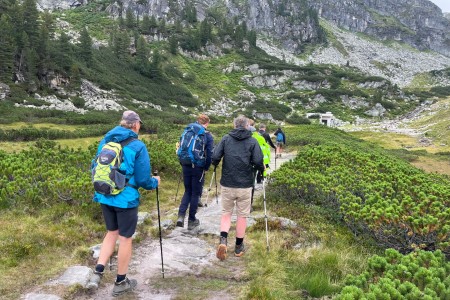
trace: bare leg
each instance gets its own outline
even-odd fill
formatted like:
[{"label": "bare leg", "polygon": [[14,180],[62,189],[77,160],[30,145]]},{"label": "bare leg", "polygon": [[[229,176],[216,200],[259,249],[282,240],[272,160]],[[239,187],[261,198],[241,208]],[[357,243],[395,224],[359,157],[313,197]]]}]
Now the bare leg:
[{"label": "bare leg", "polygon": [[128,270],[129,263],[131,258],[132,250],[132,237],[128,238],[121,236],[119,236],[119,242],[120,240],[118,255],[118,269],[117,274],[122,275],[127,274]]},{"label": "bare leg", "polygon": [[118,231],[118,230],[114,231],[108,231],[102,243],[99,258],[97,263],[102,265],[105,266],[110,258],[114,252],[115,247],[118,236],[119,238]]},{"label": "bare leg", "polygon": [[239,238],[244,238],[246,229],[246,223],[247,225],[246,218],[247,217],[237,217],[236,228],[236,237]]},{"label": "bare leg", "polygon": [[220,231],[223,232],[229,232],[229,230],[231,226],[231,214],[222,214],[221,221],[221,227]]}]

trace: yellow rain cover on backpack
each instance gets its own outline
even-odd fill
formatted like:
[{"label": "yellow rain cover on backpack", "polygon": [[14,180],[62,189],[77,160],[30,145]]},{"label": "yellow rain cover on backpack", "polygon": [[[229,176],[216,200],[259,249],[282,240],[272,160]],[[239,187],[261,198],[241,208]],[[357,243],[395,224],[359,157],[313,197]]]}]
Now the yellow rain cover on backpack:
[{"label": "yellow rain cover on backpack", "polygon": [[93,173],[93,182],[95,191],[104,195],[117,195],[125,188],[126,182],[126,175],[120,172],[120,167],[123,160],[123,152],[121,143],[107,142],[102,148],[97,158]]}]

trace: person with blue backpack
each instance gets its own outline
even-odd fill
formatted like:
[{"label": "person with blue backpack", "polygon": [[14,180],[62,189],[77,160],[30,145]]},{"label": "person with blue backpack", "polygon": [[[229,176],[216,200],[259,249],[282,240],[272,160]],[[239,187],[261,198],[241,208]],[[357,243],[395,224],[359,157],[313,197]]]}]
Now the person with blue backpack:
[{"label": "person with blue backpack", "polygon": [[103,240],[98,260],[94,272],[100,280],[104,273],[106,264],[114,252],[117,240],[119,240],[117,275],[112,292],[112,296],[117,296],[134,289],[137,284],[137,280],[126,277],[132,252],[132,237],[136,229],[138,218],[138,207],[140,203],[140,194],[138,189],[154,190],[160,185],[160,176],[151,176],[150,156],[145,144],[137,138],[142,123],[138,114],[133,111],[124,111],[120,124],[108,132],[99,144],[96,157],[92,162],[91,168],[95,193],[92,201],[100,203],[105,221],[107,232]]},{"label": "person with blue backpack", "polygon": [[189,207],[188,226],[189,231],[200,225],[200,221],[196,217],[198,206],[202,193],[205,177],[205,172],[209,170],[211,163],[212,152],[214,140],[210,132],[206,130],[210,122],[209,116],[200,113],[196,122],[188,124],[184,130],[180,138],[177,154],[182,168],[185,191],[180,204],[178,212],[178,217],[176,226],[180,227],[184,227],[185,216]]},{"label": "person with blue backpack", "polygon": [[282,130],[281,127],[277,127],[279,128],[275,131],[274,135],[276,139],[276,158],[279,157],[281,158],[281,155],[283,147],[286,145],[286,139],[285,134]]}]

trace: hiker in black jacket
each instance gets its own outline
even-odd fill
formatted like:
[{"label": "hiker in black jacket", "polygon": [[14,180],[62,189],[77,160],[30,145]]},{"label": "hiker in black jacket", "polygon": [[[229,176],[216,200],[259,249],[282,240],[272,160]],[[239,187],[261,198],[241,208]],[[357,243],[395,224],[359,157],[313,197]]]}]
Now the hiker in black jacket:
[{"label": "hiker in black jacket", "polygon": [[259,126],[259,130],[260,136],[261,134],[272,149],[276,149],[276,148],[272,141],[270,136],[266,131],[266,125],[262,123]]},{"label": "hiker in black jacket", "polygon": [[222,210],[220,240],[216,255],[221,260],[225,260],[227,253],[227,239],[229,230],[231,226],[231,217],[235,205],[236,207],[237,216],[236,227],[236,239],[235,256],[241,257],[245,251],[244,243],[243,243],[246,227],[246,218],[250,215],[251,203],[251,193],[254,181],[254,170],[264,172],[263,154],[259,145],[256,139],[252,137],[252,133],[248,129],[249,119],[241,115],[234,119],[234,129],[223,137],[219,144],[215,147],[212,158],[212,164],[217,166],[223,157],[221,182]]}]

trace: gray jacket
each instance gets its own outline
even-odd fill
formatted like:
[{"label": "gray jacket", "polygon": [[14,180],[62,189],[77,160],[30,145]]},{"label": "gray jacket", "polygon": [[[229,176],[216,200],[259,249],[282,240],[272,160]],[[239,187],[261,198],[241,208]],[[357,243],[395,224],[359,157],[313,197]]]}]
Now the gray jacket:
[{"label": "gray jacket", "polygon": [[254,182],[254,170],[264,171],[263,156],[261,149],[256,139],[252,137],[252,133],[250,131],[243,128],[237,128],[226,134],[215,148],[212,157],[212,164],[217,166],[222,158],[223,156],[222,175],[220,183],[223,186],[233,188],[248,188],[253,186]]}]

